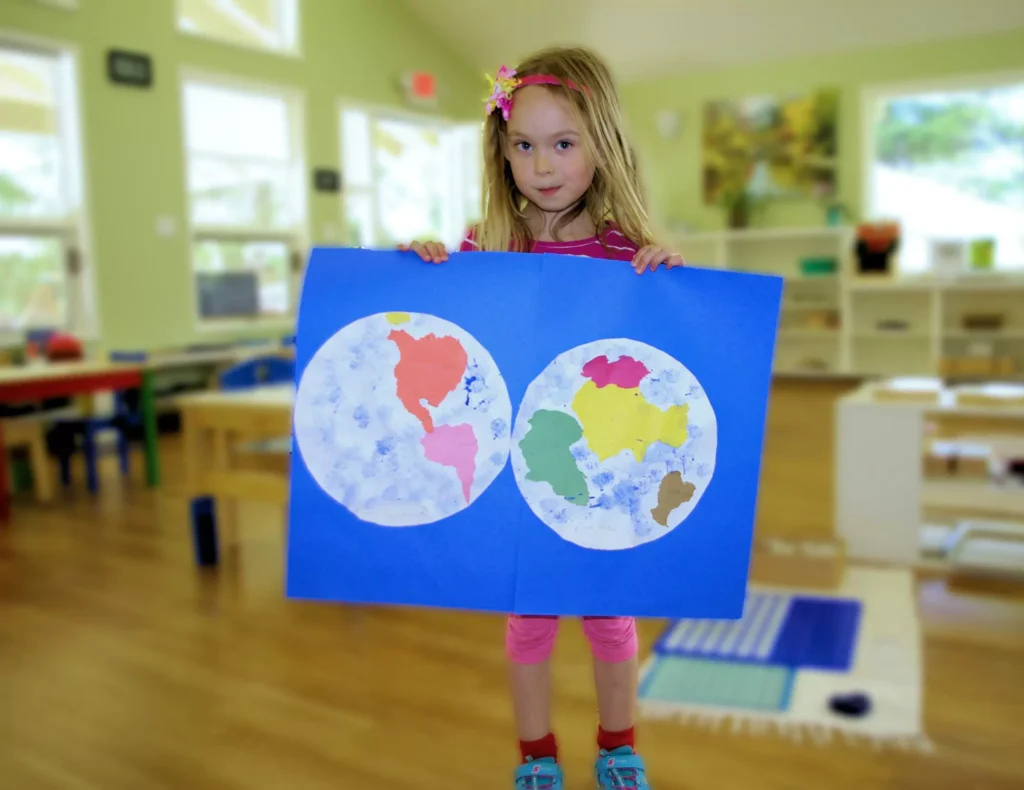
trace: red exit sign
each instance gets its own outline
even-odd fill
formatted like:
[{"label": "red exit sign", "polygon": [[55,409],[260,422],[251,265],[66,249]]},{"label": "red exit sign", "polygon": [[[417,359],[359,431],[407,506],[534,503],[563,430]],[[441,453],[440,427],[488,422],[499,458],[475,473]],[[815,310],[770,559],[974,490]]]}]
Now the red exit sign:
[{"label": "red exit sign", "polygon": [[435,76],[429,72],[421,71],[410,71],[405,74],[402,81],[406,91],[407,100],[415,104],[434,106],[437,101],[437,86]]}]

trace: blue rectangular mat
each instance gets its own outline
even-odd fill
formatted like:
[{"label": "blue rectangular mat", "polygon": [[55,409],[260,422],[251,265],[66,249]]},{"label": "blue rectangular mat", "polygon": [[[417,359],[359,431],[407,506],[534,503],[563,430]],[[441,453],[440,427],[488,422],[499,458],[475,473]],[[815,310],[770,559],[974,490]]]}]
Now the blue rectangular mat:
[{"label": "blue rectangular mat", "polygon": [[691,706],[713,706],[771,712],[786,711],[789,707],[796,671],[788,667],[714,660],[672,655],[657,657],[645,674],[638,691],[638,697],[641,702]]},{"label": "blue rectangular mat", "polygon": [[846,672],[852,667],[863,605],[859,600],[795,595],[779,592],[750,592],[742,618],[726,621],[686,619],[670,624],[654,646],[656,655],[710,659],[742,663],[752,663],[801,669]]}]

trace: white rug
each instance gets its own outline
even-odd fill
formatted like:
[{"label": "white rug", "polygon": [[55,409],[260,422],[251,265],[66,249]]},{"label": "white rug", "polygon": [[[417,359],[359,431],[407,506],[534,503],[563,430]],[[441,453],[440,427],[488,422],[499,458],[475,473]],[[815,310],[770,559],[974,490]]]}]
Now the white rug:
[{"label": "white rug", "polygon": [[[862,608],[851,665],[848,672],[800,668],[793,670],[764,663],[749,664],[710,655],[682,658],[656,652],[643,664],[639,716],[650,719],[668,719],[736,733],[775,734],[810,743],[825,743],[837,737],[856,742],[928,751],[933,748],[924,732],[922,718],[923,681],[921,636],[913,574],[908,570],[853,567],[848,567],[842,587],[832,593],[751,585],[751,592],[792,593],[819,598],[840,598],[860,600]],[[829,709],[829,698],[835,693],[863,692],[871,698],[871,712],[860,718],[840,716]],[[670,695],[665,693],[672,680],[654,682],[655,675],[670,679],[674,668],[677,673],[700,675],[697,681],[677,684],[691,688]],[[692,623],[674,624],[692,630]]]}]

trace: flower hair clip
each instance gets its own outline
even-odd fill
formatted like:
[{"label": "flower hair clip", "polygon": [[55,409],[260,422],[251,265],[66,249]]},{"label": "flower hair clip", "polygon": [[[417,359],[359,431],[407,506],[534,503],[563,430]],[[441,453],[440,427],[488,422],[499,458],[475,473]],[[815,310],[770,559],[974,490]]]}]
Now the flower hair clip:
[{"label": "flower hair clip", "polygon": [[486,81],[492,85],[492,93],[485,99],[487,114],[492,114],[495,110],[500,108],[505,122],[509,120],[512,107],[512,95],[520,87],[531,85],[540,85],[563,86],[590,96],[592,91],[586,86],[580,86],[570,80],[564,80],[548,74],[540,74],[528,75],[521,78],[516,76],[516,70],[502,65],[495,80],[485,74]]},{"label": "flower hair clip", "polygon": [[496,79],[491,78],[490,75],[485,75],[487,82],[492,85],[492,91],[485,101],[488,115],[500,108],[505,121],[509,120],[512,104],[512,94],[520,84],[520,80],[516,76],[516,70],[503,65],[499,70]]}]

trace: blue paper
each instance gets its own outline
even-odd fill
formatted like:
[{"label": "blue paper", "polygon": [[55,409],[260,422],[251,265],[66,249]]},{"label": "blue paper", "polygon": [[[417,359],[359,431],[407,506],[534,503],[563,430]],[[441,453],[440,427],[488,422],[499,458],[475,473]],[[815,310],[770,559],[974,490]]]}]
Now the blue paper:
[{"label": "blue paper", "polygon": [[286,592],[292,597],[326,601],[445,607],[529,614],[734,618],[742,614],[782,282],[778,277],[686,268],[636,275],[627,263],[572,256],[458,252],[442,265],[423,264],[413,253],[316,248],[311,257],[303,289],[296,342],[297,384]]}]

